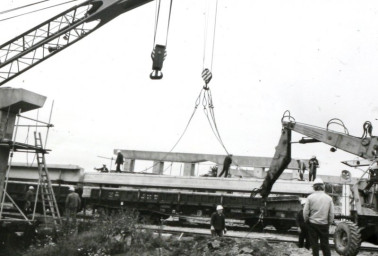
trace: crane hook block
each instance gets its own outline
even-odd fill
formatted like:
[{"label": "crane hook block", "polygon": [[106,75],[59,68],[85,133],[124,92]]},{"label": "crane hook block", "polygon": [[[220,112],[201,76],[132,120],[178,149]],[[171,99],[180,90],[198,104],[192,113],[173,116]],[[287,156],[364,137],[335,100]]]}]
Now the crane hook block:
[{"label": "crane hook block", "polygon": [[206,70],[205,68],[202,72],[202,77],[206,85],[210,82],[212,78],[212,74],[210,70],[206,68]]},{"label": "crane hook block", "polygon": [[166,55],[166,46],[157,44],[151,54],[151,57],[153,61],[152,69],[153,69],[152,73],[150,74],[150,78],[155,80],[157,79],[161,79],[163,76],[161,70],[163,66],[163,63],[165,59]]}]

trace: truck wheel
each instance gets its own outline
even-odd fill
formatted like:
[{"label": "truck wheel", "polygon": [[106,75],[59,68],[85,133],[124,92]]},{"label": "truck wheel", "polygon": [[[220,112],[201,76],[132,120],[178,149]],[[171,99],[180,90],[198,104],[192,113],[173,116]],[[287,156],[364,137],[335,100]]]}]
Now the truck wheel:
[{"label": "truck wheel", "polygon": [[350,221],[346,221],[344,222],[340,222],[337,226],[334,235],[335,250],[341,255],[348,256],[353,256],[357,255],[358,252],[360,247],[361,241],[361,235],[359,231],[359,229],[357,225]]}]

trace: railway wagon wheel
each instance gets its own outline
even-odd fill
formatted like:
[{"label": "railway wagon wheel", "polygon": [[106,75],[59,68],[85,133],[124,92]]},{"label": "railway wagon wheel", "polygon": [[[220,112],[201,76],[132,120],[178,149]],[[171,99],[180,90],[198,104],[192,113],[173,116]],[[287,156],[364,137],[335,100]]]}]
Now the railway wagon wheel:
[{"label": "railway wagon wheel", "polygon": [[361,235],[358,226],[354,223],[350,221],[346,221],[344,222],[340,222],[337,226],[334,235],[335,250],[341,255],[348,256],[353,256],[357,255],[360,248],[361,240]]}]

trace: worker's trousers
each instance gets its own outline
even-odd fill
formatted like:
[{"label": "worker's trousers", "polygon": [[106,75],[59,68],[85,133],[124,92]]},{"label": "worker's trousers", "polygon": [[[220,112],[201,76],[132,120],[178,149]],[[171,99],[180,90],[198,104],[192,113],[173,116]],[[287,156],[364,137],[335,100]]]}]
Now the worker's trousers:
[{"label": "worker's trousers", "polygon": [[331,254],[329,244],[329,225],[322,225],[318,224],[308,223],[308,231],[310,240],[310,244],[313,252],[313,256],[319,256],[319,241],[317,240],[320,240],[320,247],[322,251],[324,256],[331,256]]},{"label": "worker's trousers", "polygon": [[304,225],[300,225],[300,228],[301,230],[299,234],[299,248],[301,248],[305,247],[306,249],[310,249],[310,244],[308,230],[307,226],[303,224]]},{"label": "worker's trousers", "polygon": [[314,181],[316,178],[316,169],[314,170],[310,170],[309,173],[309,181]]},{"label": "worker's trousers", "polygon": [[75,228],[76,226],[76,222],[77,208],[67,208],[66,211],[66,219],[67,227],[69,227],[70,228],[72,224]]},{"label": "worker's trousers", "polygon": [[219,230],[215,229],[216,230],[211,230],[212,236],[215,237],[220,236],[218,237],[223,237],[224,233],[224,231],[223,230]]},{"label": "worker's trousers", "polygon": [[223,169],[222,171],[219,175],[220,178],[224,173],[224,177],[226,177],[227,179],[228,175],[229,169],[230,166],[225,165],[224,164]]}]

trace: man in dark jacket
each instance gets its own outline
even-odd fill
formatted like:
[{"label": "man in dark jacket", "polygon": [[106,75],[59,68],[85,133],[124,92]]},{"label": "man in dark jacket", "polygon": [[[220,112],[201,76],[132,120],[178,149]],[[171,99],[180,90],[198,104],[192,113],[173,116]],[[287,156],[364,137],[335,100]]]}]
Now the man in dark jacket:
[{"label": "man in dark jacket", "polygon": [[34,188],[33,186],[29,186],[29,188],[25,195],[25,205],[24,209],[26,214],[33,212],[33,204],[35,197]]},{"label": "man in dark jacket", "polygon": [[302,209],[298,211],[296,221],[298,227],[299,237],[299,248],[301,248],[305,247],[306,249],[310,249],[310,244],[308,232],[306,224],[304,220],[303,213],[303,209],[306,202],[306,199],[304,199],[301,201]]},{"label": "man in dark jacket", "polygon": [[309,181],[314,181],[316,178],[316,174],[318,166],[319,168],[319,163],[317,159],[316,160],[316,156],[312,156],[312,157],[309,161]]},{"label": "man in dark jacket", "polygon": [[123,165],[124,161],[124,156],[122,154],[120,150],[118,150],[117,153],[116,164],[116,172],[121,172],[121,170],[120,166]]},{"label": "man in dark jacket", "polygon": [[215,236],[223,237],[223,236],[227,231],[226,227],[225,226],[225,217],[223,213],[223,207],[220,205],[218,205],[216,209],[217,211],[212,214],[210,223],[211,227],[210,227],[212,235]]},{"label": "man in dark jacket", "polygon": [[224,172],[224,177],[228,178],[228,172],[232,162],[232,154],[230,154],[226,156],[224,160],[223,166],[223,170],[222,171],[219,175],[220,178],[223,174]]},{"label": "man in dark jacket", "polygon": [[72,218],[73,225],[76,226],[76,215],[81,206],[81,201],[80,196],[76,193],[74,188],[72,187],[69,188],[70,193],[67,195],[65,205],[66,212],[66,216],[67,226],[70,227],[70,219]]}]

